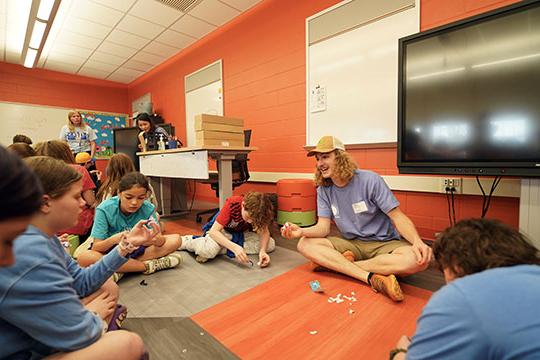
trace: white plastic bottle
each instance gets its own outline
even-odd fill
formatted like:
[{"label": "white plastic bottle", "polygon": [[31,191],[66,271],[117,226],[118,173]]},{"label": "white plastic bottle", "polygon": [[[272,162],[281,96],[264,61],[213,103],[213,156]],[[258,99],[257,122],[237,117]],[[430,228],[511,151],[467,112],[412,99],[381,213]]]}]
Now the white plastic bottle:
[{"label": "white plastic bottle", "polygon": [[163,134],[159,134],[158,149],[158,150],[163,151],[165,150],[165,144]]}]

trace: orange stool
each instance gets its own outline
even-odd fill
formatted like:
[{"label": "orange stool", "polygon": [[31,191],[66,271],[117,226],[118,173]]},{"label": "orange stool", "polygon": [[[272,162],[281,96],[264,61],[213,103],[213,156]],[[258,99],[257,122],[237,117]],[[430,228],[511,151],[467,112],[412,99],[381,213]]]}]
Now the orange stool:
[{"label": "orange stool", "polygon": [[278,208],[278,217],[277,221],[281,225],[287,222],[295,223],[300,226],[310,226],[316,223],[316,189],[312,180],[306,179],[282,179],[277,182]]}]

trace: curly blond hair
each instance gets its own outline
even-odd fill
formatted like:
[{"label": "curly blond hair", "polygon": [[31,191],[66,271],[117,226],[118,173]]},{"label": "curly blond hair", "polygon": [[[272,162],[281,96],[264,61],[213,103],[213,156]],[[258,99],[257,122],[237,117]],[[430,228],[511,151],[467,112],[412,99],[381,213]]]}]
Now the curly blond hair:
[{"label": "curly blond hair", "polygon": [[244,210],[248,212],[252,221],[252,226],[255,231],[263,229],[271,224],[274,218],[274,207],[269,195],[263,193],[257,192],[250,192],[245,194],[243,200]]},{"label": "curly blond hair", "polygon": [[[335,159],[334,172],[337,177],[348,182],[353,178],[355,171],[358,167],[357,165],[350,155],[344,150],[337,149],[333,151],[335,155]],[[329,186],[333,184],[333,181],[329,178],[324,178],[320,170],[316,167],[315,177],[314,179],[316,186]]]}]

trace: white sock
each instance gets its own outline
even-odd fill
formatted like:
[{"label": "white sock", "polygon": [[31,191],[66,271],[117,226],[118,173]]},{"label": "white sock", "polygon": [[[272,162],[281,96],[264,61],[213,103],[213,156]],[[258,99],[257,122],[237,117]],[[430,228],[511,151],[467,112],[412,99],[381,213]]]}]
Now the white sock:
[{"label": "white sock", "polygon": [[193,236],[194,235],[183,235],[185,236],[181,236],[181,246],[177,249],[179,250],[183,250],[194,251],[192,246]]}]

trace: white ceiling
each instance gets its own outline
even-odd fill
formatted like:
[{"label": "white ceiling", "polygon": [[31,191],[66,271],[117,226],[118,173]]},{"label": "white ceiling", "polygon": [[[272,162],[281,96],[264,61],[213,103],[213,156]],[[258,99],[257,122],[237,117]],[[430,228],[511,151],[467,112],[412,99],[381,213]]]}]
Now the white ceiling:
[{"label": "white ceiling", "polygon": [[[262,0],[200,0],[185,13],[155,0],[62,0],[57,14],[38,63],[37,67],[56,71],[125,83],[129,83],[172,56],[226,23]],[[26,2],[31,5],[31,0],[0,0],[0,61],[21,64],[22,40],[8,31],[9,24],[22,16],[13,16],[17,8]],[[18,19],[25,30],[28,20],[28,14],[25,19]]]}]

